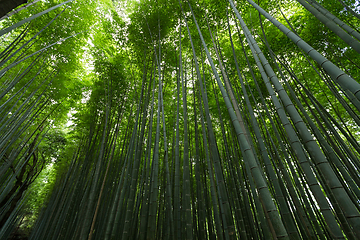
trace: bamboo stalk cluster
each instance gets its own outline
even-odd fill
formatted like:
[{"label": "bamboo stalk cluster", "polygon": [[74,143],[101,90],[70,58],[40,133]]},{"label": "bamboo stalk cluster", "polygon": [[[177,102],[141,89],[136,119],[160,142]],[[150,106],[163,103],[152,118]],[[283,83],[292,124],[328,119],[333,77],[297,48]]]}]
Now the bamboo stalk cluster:
[{"label": "bamboo stalk cluster", "polygon": [[[260,27],[257,33],[249,26],[247,13],[240,13],[240,2],[224,1],[226,15],[220,29],[216,28],[212,18],[204,5],[179,0],[174,30],[170,34],[173,42],[160,34],[166,24],[159,15],[155,20],[143,13],[144,32],[149,34],[149,44],[140,54],[140,64],[110,65],[121,70],[122,76],[101,78],[101,100],[90,100],[89,105],[95,107],[85,131],[81,133],[67,172],[56,180],[56,185],[31,234],[30,239],[360,239],[360,188],[359,168],[360,86],[357,76],[348,73],[352,70],[344,68],[341,61],[334,63],[304,40],[279,8],[287,27],[251,0],[246,1],[248,7],[259,13]],[[350,50],[358,53],[359,33],[336,17],[314,0],[297,1],[345,43]],[[277,54],[273,43],[269,41],[266,26],[276,27],[298,50],[288,54],[303,60],[300,67],[283,55]],[[22,126],[32,116],[20,107],[18,111],[25,117],[16,117],[11,107],[6,107],[6,119]],[[3,189],[9,188],[18,174],[11,171],[11,163],[7,160],[2,162],[1,170],[7,173]],[[21,127],[2,129],[5,137],[1,144],[8,145],[7,135],[15,134]],[[8,93],[17,83],[16,76],[8,84],[1,97],[12,95]],[[18,169],[29,161],[29,157],[15,160]],[[134,59],[137,53],[122,51],[119,55]],[[321,86],[325,97],[320,99],[313,86]],[[28,110],[43,109],[36,101]],[[17,65],[8,64],[0,74]],[[315,75],[313,80],[304,74],[308,71]],[[10,126],[10,121],[0,126]],[[30,154],[31,146],[25,152]]]}]

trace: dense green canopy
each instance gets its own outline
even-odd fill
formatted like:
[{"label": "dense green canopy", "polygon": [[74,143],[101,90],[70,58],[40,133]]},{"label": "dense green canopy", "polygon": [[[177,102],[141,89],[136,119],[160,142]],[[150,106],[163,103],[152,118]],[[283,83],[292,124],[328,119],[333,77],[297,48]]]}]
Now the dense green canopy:
[{"label": "dense green canopy", "polygon": [[359,2],[355,0],[203,0],[110,1],[104,0],[35,1],[20,6],[0,20],[0,239],[17,239],[20,235],[32,239],[288,239],[360,239],[360,32]]}]

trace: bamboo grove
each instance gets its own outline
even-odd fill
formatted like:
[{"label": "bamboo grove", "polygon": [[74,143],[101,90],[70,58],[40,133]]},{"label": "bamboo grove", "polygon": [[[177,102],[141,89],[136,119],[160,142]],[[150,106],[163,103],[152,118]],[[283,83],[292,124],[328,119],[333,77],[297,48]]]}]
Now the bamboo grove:
[{"label": "bamboo grove", "polygon": [[[44,3],[36,1],[20,8],[0,24],[0,133],[0,239],[9,239],[28,218],[32,204],[38,205],[38,211],[28,239],[300,239],[360,239],[360,66],[360,21],[355,0],[289,0],[279,1],[225,0],[89,1],[70,1]],[[46,173],[53,171],[53,185],[45,185]],[[46,195],[40,207],[35,200],[40,192]],[[71,113],[72,125],[64,132],[64,128]]]}]

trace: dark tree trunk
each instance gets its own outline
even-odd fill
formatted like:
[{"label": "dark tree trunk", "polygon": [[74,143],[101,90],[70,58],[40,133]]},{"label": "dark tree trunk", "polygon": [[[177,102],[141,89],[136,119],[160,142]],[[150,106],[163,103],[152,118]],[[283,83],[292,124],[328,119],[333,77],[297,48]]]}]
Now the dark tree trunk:
[{"label": "dark tree trunk", "polygon": [[0,18],[4,16],[12,10],[17,7],[23,4],[28,2],[28,0],[0,0]]},{"label": "dark tree trunk", "polygon": [[[38,159],[36,154],[34,150],[37,141],[40,135],[39,132],[30,145],[26,157],[25,156],[26,161],[21,170],[18,176],[16,176],[16,180],[15,184],[8,194],[4,198],[0,203],[0,212],[5,213],[0,220],[0,229],[3,227],[13,211],[15,210],[18,203],[22,199],[23,194],[41,171],[42,167],[37,171],[36,164],[38,163]],[[30,159],[32,155],[33,159],[33,165],[30,164]],[[10,200],[8,209],[6,206]],[[15,170],[14,173],[15,175]]]},{"label": "dark tree trunk", "polygon": [[23,194],[27,189],[29,185],[25,185],[25,186],[20,187],[19,191],[17,192],[12,201],[10,205],[9,209],[6,210],[6,212],[3,217],[0,221],[0,230],[3,227],[13,211],[14,211],[19,201],[20,201]]}]

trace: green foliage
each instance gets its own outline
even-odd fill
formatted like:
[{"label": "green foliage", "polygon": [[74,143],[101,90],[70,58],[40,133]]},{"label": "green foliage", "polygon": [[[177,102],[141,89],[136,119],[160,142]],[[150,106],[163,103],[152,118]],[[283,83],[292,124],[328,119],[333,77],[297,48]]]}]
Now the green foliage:
[{"label": "green foliage", "polygon": [[[257,62],[237,18],[227,1],[205,0],[181,1],[181,9],[178,0],[136,1],[88,1],[77,0],[36,19],[27,26],[22,26],[0,39],[0,53],[26,28],[26,34],[9,54],[14,52],[59,14],[55,21],[3,66],[1,70],[20,59],[62,39],[69,38],[9,69],[0,79],[5,89],[19,75],[24,74],[0,101],[1,110],[9,121],[0,123],[1,133],[14,135],[13,139],[0,140],[0,150],[7,146],[7,155],[22,145],[21,153],[30,155],[31,143],[37,143],[36,153],[46,166],[21,198],[22,208],[15,209],[24,215],[21,228],[33,231],[32,239],[46,239],[57,236],[62,239],[81,238],[110,239],[120,235],[138,238],[170,239],[178,235],[200,238],[236,239],[241,238],[268,239],[282,229],[294,238],[310,239],[315,236],[331,236],[333,226],[350,239],[357,233],[355,220],[347,219],[346,205],[353,207],[352,213],[358,217],[359,206],[355,204],[359,195],[359,140],[356,102],[348,99],[337,83],[275,26],[246,1],[239,1],[235,4],[261,51],[270,64]],[[258,0],[259,5],[325,57],[357,80],[360,64],[358,54],[296,1]],[[359,20],[347,12],[337,0],[318,2],[353,28],[359,28]],[[42,1],[1,23],[1,27],[6,27],[62,1]],[[221,61],[241,112],[241,119],[234,114],[235,100],[229,102],[230,88],[220,90],[225,79],[221,75]],[[272,68],[280,81],[269,83],[260,70],[262,65]],[[8,168],[0,186],[5,189],[14,184],[13,170]],[[187,82],[186,96],[177,103],[178,84],[184,78]],[[26,117],[13,134],[10,125],[18,121],[27,109],[37,113]],[[240,82],[229,34],[230,29],[236,59],[245,89]],[[24,160],[18,156],[13,163],[14,168],[21,169]],[[340,202],[335,189],[347,194]],[[339,186],[328,180],[329,175],[339,180]],[[177,115],[180,119],[179,132],[175,130]],[[211,36],[221,55],[216,56]],[[208,59],[204,53],[205,44],[211,53]],[[289,230],[289,221],[296,227],[294,231]],[[317,159],[325,159],[326,167],[319,163]],[[188,29],[196,54],[194,58]],[[15,217],[11,223],[15,226],[20,220]],[[180,38],[182,63],[179,63]],[[356,1],[344,1],[353,7]],[[192,14],[200,26],[198,32]],[[3,157],[0,164],[10,161]],[[202,91],[199,80],[207,90]],[[21,72],[32,64],[28,72]],[[195,60],[200,64],[196,70]],[[43,141],[36,141],[39,135]],[[202,43],[199,31],[204,38]]]}]

